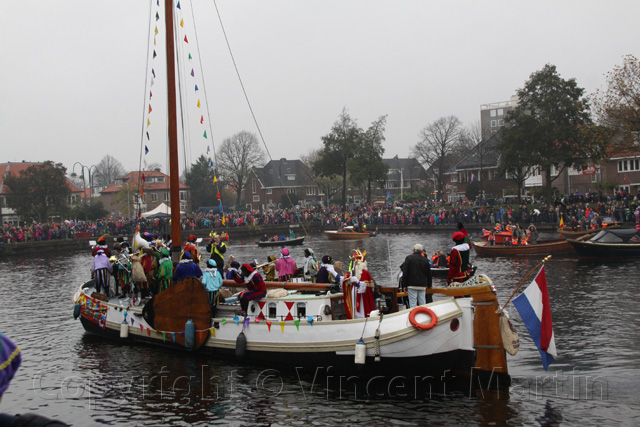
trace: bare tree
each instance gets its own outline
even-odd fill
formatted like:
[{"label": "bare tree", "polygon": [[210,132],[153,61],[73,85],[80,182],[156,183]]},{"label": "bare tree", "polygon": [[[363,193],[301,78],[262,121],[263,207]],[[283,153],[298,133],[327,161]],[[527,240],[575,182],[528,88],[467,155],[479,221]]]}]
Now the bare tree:
[{"label": "bare tree", "polygon": [[126,174],[126,171],[120,162],[111,155],[106,155],[96,166],[96,172],[100,177],[102,185],[107,186],[113,183],[116,179],[120,178]]},{"label": "bare tree", "polygon": [[251,168],[264,165],[264,154],[255,135],[247,131],[242,131],[224,140],[218,153],[218,166],[220,173],[228,184],[236,193],[236,208],[240,208],[242,192],[248,184]]},{"label": "bare tree", "polygon": [[479,163],[478,184],[480,197],[484,199],[483,186],[483,169],[487,162],[489,156],[495,155],[496,151],[495,146],[483,143],[491,137],[490,131],[485,131],[483,134],[481,123],[478,121],[463,128],[461,132],[461,146],[466,152],[473,150],[473,154]]},{"label": "bare tree", "polygon": [[415,156],[423,163],[429,165],[432,169],[436,177],[437,190],[439,199],[442,199],[444,194],[444,174],[449,167],[453,164],[459,153],[459,148],[461,144],[461,136],[462,124],[458,118],[454,116],[449,116],[440,118],[423,128],[419,134],[420,140],[412,149]]}]

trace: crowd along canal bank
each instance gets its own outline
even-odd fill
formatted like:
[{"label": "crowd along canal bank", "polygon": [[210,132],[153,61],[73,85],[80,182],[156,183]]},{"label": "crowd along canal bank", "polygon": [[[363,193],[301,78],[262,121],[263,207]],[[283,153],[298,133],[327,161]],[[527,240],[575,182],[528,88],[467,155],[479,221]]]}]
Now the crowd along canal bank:
[{"label": "crowd along canal bank", "polygon": [[[210,229],[182,230],[184,234],[194,234],[197,238],[208,239],[212,231],[219,233],[228,233],[230,241],[241,239],[258,239],[265,234],[270,236],[283,234],[287,237],[291,228],[298,237],[312,233],[339,229],[334,226],[324,226],[318,222],[305,222],[307,223],[284,224],[278,224],[263,226],[253,226]],[[19,255],[24,255],[44,252],[48,253],[64,251],[85,250],[91,241],[95,241],[99,236],[83,237],[75,238],[7,243],[0,244],[0,258]],[[377,231],[379,237],[387,234],[433,232],[449,232],[457,230],[455,224],[445,225],[372,225],[368,227],[368,231]],[[490,228],[492,224],[466,224],[465,226],[471,234],[476,234],[479,241],[483,228]],[[552,232],[556,230],[557,224],[542,223],[536,225],[537,229],[544,232]],[[112,244],[117,236],[109,236],[108,243]],[[124,235],[125,240],[132,241],[133,235]],[[634,226],[629,222],[628,227]]]}]

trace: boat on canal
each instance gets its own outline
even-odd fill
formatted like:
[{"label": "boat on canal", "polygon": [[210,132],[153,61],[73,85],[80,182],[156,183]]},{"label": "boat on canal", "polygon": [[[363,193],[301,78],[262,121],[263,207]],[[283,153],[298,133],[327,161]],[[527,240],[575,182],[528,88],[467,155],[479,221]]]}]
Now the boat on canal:
[{"label": "boat on canal", "polygon": [[637,229],[606,229],[587,239],[568,239],[569,243],[581,257],[602,258],[635,258],[640,257],[640,231]]},{"label": "boat on canal", "polygon": [[262,241],[256,241],[255,243],[260,247],[268,247],[289,246],[302,245],[305,239],[305,235],[301,237],[295,238],[282,240],[278,240],[270,241],[272,240]]},{"label": "boat on canal", "polygon": [[522,245],[502,244],[491,245],[487,242],[472,242],[473,247],[478,256],[488,257],[509,256],[532,255],[541,255],[554,254],[571,253],[575,252],[574,247],[565,239],[551,239],[549,240],[540,240],[533,244]]},{"label": "boat on canal", "polygon": [[617,224],[613,224],[597,228],[592,228],[582,229],[578,227],[574,230],[570,227],[557,228],[559,229],[555,230],[565,239],[576,239],[583,236],[588,235],[593,235],[607,229],[613,229],[621,227]]},{"label": "boat on canal", "polygon": [[[250,303],[245,314],[231,298],[217,305],[214,314],[205,287],[197,278],[188,278],[175,282],[152,297],[134,304],[130,299],[98,293],[93,279],[79,286],[73,297],[74,314],[87,332],[127,342],[153,344],[161,351],[168,349],[201,353],[214,358],[228,358],[275,367],[285,365],[315,369],[323,367],[332,372],[359,375],[365,377],[395,377],[405,374],[411,381],[440,380],[445,374],[463,377],[484,377],[491,382],[490,387],[506,387],[510,383],[504,347],[500,332],[501,314],[495,313],[500,307],[490,278],[479,276],[457,287],[433,288],[426,291],[442,297],[434,302],[409,309],[397,305],[398,286],[378,288],[383,294],[390,295],[393,305],[385,311],[380,298],[378,307],[361,318],[350,319],[345,302],[351,295],[323,284],[266,282],[267,290],[278,290]],[[172,250],[175,264],[181,251],[181,237],[178,186],[178,170],[176,94],[169,93],[168,98]],[[173,47],[174,3],[169,1],[165,5],[168,87],[183,87],[175,82]],[[366,238],[372,234],[347,230],[335,235],[349,238]],[[223,287],[244,288],[244,284],[224,280]],[[371,287],[376,285],[362,281],[359,285]]]},{"label": "boat on canal", "polygon": [[329,240],[354,240],[368,238],[374,234],[371,232],[366,232],[356,231],[353,226],[348,226],[342,228],[338,230],[325,230],[324,232]]}]

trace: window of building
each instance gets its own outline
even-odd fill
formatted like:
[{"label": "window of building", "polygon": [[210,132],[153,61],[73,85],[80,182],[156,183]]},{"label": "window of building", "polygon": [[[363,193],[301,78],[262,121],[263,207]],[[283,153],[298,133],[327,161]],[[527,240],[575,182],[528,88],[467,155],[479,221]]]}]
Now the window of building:
[{"label": "window of building", "polygon": [[491,120],[491,127],[497,127],[497,120]]},{"label": "window of building", "polygon": [[265,190],[266,194],[272,194],[272,189],[270,188]]},{"label": "window of building", "polygon": [[497,109],[497,116],[503,116],[504,114],[504,110],[502,109]]},{"label": "window of building", "polygon": [[504,119],[499,119],[498,122],[498,126],[504,126]]},{"label": "window of building", "polygon": [[298,318],[305,318],[306,316],[306,303],[302,302],[300,302],[296,304],[297,312],[297,314],[296,312]]},{"label": "window of building", "polygon": [[256,181],[254,178],[252,181],[252,193],[256,193],[257,192],[257,188]]},{"label": "window of building", "polygon": [[622,160],[618,161],[618,172],[629,171],[636,171],[640,170],[640,159],[631,159],[627,160]]},{"label": "window of building", "polygon": [[315,195],[316,193],[316,188],[314,187],[307,187],[306,191],[306,195]]},{"label": "window of building", "polygon": [[182,201],[186,201],[186,192],[182,191],[180,191],[179,196],[180,196],[180,200]]},{"label": "window of building", "polygon": [[296,194],[296,189],[294,188],[287,188],[286,191],[289,194]]},{"label": "window of building", "polygon": [[458,176],[456,175],[452,175],[451,178],[451,182],[458,182]]},{"label": "window of building", "polygon": [[493,109],[491,110],[490,111],[490,117],[496,117],[497,113],[497,110]]},{"label": "window of building", "polygon": [[170,193],[163,193],[163,200],[165,201],[169,201],[170,199]]},{"label": "window of building", "polygon": [[162,183],[165,182],[165,178],[163,177],[155,177],[154,182],[158,183]]},{"label": "window of building", "polygon": [[254,195],[253,198],[253,202],[259,202],[260,200],[260,196],[258,195]]},{"label": "window of building", "polygon": [[151,197],[152,202],[157,202],[158,200],[158,195],[157,193],[153,193],[152,192]]},{"label": "window of building", "polygon": [[286,175],[287,180],[291,181],[295,180],[296,176],[295,174],[288,174],[290,175]]}]

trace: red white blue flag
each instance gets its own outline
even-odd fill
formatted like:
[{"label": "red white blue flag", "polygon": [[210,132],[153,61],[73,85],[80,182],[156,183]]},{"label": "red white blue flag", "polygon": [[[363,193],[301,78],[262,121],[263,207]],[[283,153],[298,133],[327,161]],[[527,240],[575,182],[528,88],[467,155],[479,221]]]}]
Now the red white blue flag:
[{"label": "red white blue flag", "polygon": [[543,365],[545,370],[548,370],[549,365],[555,361],[557,355],[554,337],[551,312],[544,265],[538,273],[533,281],[526,289],[523,293],[513,300],[513,302],[539,351],[541,355]]}]

